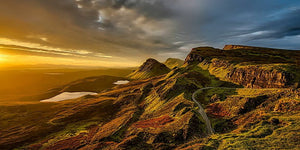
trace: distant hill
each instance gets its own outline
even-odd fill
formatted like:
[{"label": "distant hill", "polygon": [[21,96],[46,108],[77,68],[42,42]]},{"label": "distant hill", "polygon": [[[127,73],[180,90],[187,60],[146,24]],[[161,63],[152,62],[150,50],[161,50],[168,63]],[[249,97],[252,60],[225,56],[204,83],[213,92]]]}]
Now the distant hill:
[{"label": "distant hill", "polygon": [[168,68],[173,69],[175,67],[179,67],[183,65],[184,64],[184,60],[183,60],[176,58],[168,58],[164,63]]},{"label": "distant hill", "polygon": [[43,93],[30,96],[26,96],[22,98],[20,98],[20,101],[37,101],[50,98],[64,92],[94,92],[98,93],[104,90],[109,89],[115,86],[117,86],[113,83],[119,80],[125,80],[129,79],[124,77],[120,77],[105,75],[100,75],[102,76],[86,77],[88,78],[79,79],[75,81],[71,82],[59,87],[55,88],[53,88]]},{"label": "distant hill", "polygon": [[119,80],[126,80],[126,78],[122,77],[118,77],[105,75],[101,75],[103,76],[90,77],[82,79],[77,80],[65,85],[66,86],[61,87],[60,93],[61,92],[99,92],[105,89],[111,88],[111,87],[115,86],[113,83]]},{"label": "distant hill", "polygon": [[129,78],[134,79],[145,79],[156,76],[168,73],[170,70],[165,64],[161,63],[154,59],[150,58],[151,59],[148,59],[136,70],[128,76]]}]

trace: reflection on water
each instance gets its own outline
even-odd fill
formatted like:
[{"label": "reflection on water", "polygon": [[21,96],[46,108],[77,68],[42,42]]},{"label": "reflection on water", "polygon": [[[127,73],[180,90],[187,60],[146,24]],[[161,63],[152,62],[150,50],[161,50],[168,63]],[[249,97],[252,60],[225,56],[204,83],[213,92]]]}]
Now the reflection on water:
[{"label": "reflection on water", "polygon": [[125,84],[129,83],[129,81],[127,80],[120,80],[113,83],[114,84],[118,85]]},{"label": "reflection on water", "polygon": [[48,72],[50,73],[45,73],[43,74],[50,75],[64,75],[64,73],[60,73],[52,72]]},{"label": "reflection on water", "polygon": [[98,93],[88,92],[64,92],[60,94],[48,99],[42,100],[39,102],[55,102],[62,101],[70,99],[78,98],[86,95],[95,95]]}]

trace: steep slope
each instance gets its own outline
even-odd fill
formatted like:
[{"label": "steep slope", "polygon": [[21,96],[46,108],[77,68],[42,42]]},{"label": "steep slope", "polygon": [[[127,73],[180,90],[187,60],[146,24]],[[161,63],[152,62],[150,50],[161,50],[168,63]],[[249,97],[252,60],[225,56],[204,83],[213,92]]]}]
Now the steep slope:
[{"label": "steep slope", "polygon": [[229,45],[225,46],[225,50],[216,49],[211,47],[202,47],[194,48],[187,57],[185,61],[185,65],[196,65],[200,66],[203,70],[209,70],[210,74],[214,75],[223,80],[228,81],[248,87],[265,88],[297,87],[299,86],[300,76],[299,59],[300,61],[300,51],[292,50],[282,50],[276,49],[264,48],[245,46],[239,46]]},{"label": "steep slope", "polygon": [[136,70],[128,76],[129,78],[134,79],[145,79],[156,76],[168,73],[170,70],[167,66],[161,63],[154,59],[150,58],[151,59],[148,59]]},{"label": "steep slope", "polygon": [[164,63],[168,68],[173,69],[175,67],[180,67],[184,64],[184,60],[179,59],[175,58],[168,58]]}]

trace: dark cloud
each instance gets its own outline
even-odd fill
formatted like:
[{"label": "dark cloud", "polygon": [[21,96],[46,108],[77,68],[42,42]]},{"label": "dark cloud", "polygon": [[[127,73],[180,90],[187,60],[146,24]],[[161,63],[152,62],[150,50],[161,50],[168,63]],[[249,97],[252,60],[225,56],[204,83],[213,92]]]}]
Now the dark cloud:
[{"label": "dark cloud", "polygon": [[256,28],[256,32],[262,32],[263,34],[253,36],[252,38],[255,39],[260,39],[275,38],[275,39],[279,38],[283,38],[289,36],[295,36],[300,35],[300,8],[295,8],[297,9],[291,9],[281,15],[280,17],[276,16],[274,20],[269,21],[262,25]]},{"label": "dark cloud", "polygon": [[[299,39],[300,29],[299,12],[300,2],[296,0],[285,1],[279,0],[254,0],[250,1],[232,0],[117,0],[28,0],[24,1],[12,0],[7,1],[2,1],[0,7],[0,38],[3,38],[46,46],[50,49],[55,48],[70,50],[79,50],[90,51],[89,55],[102,54],[117,59],[121,57],[132,60],[141,61],[148,57],[157,57],[162,59],[168,57],[179,57],[184,58],[190,47],[208,45],[217,47],[221,47],[225,44],[247,44],[285,48],[299,49],[300,43],[295,41]],[[22,46],[29,47],[25,43],[17,46]],[[287,43],[279,45],[280,41]],[[44,50],[46,47],[39,47]]]}]

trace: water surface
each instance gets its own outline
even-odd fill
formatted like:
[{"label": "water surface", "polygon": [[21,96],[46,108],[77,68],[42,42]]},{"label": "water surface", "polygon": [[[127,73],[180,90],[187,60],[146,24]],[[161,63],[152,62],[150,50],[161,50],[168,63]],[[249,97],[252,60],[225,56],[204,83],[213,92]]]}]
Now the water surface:
[{"label": "water surface", "polygon": [[42,100],[39,102],[55,102],[67,100],[72,99],[78,98],[86,95],[95,95],[98,93],[90,92],[64,92],[60,94],[48,99]]},{"label": "water surface", "polygon": [[113,83],[114,84],[118,85],[125,84],[129,83],[129,81],[127,80],[120,80]]}]

